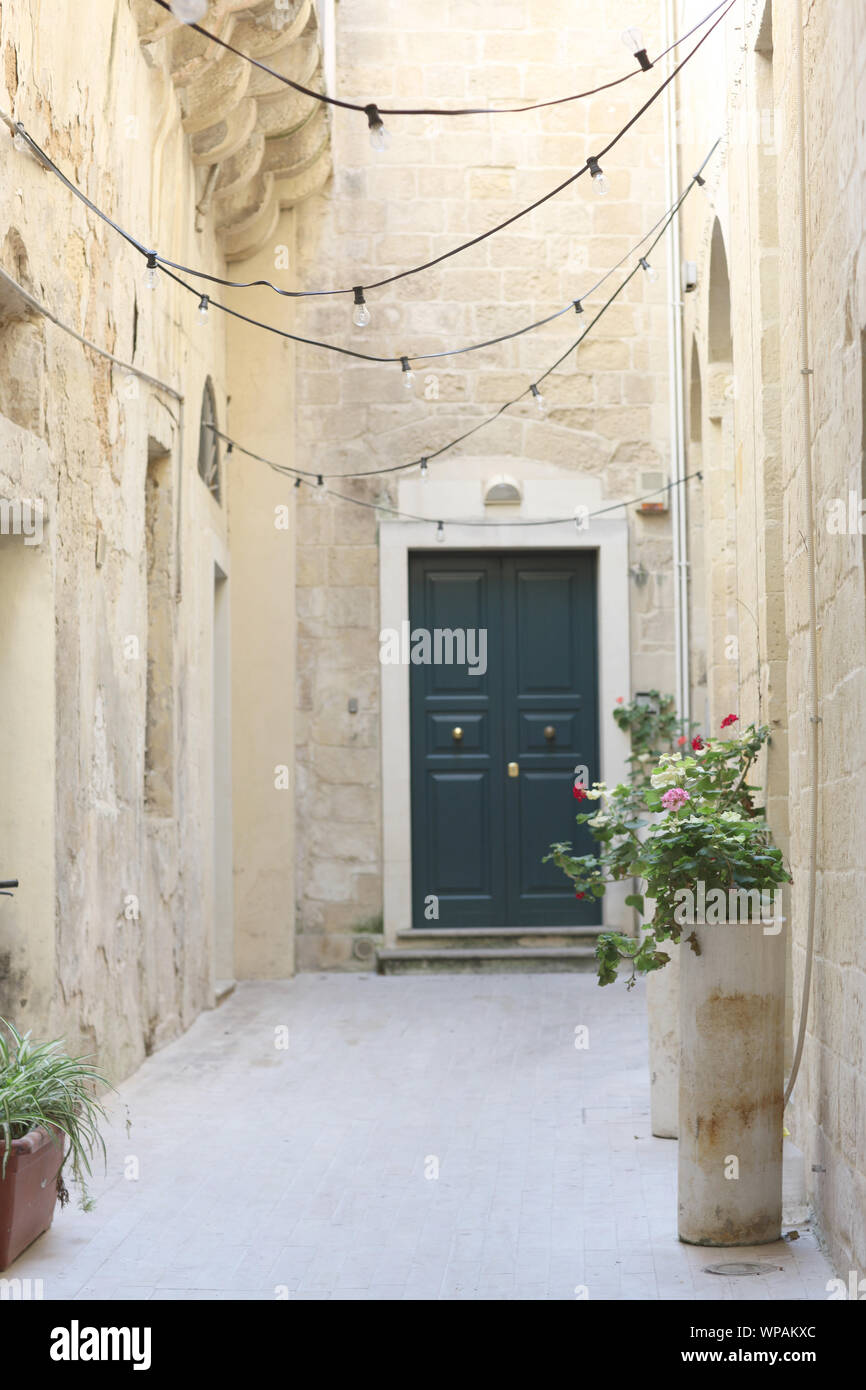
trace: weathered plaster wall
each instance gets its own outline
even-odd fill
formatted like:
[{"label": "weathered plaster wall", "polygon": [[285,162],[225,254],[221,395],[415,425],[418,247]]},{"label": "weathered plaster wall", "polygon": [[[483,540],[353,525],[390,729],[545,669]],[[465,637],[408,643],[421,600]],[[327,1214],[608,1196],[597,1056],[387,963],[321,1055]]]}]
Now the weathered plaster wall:
[{"label": "weathered plaster wall", "polygon": [[[5,640],[0,645],[0,681],[19,692],[4,737],[4,874],[22,880],[14,902],[4,898],[0,918],[0,1012],[38,1034],[65,1033],[71,1044],[93,1050],[112,1079],[130,1072],[145,1054],[182,1030],[212,999],[211,633],[214,553],[226,551],[226,516],[196,473],[201,395],[206,375],[214,379],[219,411],[225,413],[224,341],[218,327],[195,326],[195,301],[162,282],[154,295],[141,288],[142,260],[28,156],[15,151],[5,129],[0,140],[0,263],[58,315],[98,344],[176,386],[186,398],[182,459],[178,402],[97,357],[54,326],[4,296],[0,328],[4,386],[0,395],[0,467],[4,497],[44,496],[48,515],[43,543],[25,553],[21,536],[2,538]],[[73,22],[57,22],[43,5],[5,0],[0,11],[1,105],[27,126],[66,172],[112,215],[170,254],[218,269],[224,264],[210,231],[193,231],[197,184],[170,79],[144,59],[130,5],[81,0]],[[171,737],[160,749],[167,766],[167,796],[155,807],[145,803],[145,731],[149,628],[146,487],[148,462],[164,456],[171,522],[151,599],[160,612],[163,697],[172,706]],[[33,662],[25,660],[21,624],[31,631]],[[104,536],[104,564],[96,566],[98,535]],[[180,555],[175,524],[181,502]]]},{"label": "weathered plaster wall", "polygon": [[[307,495],[300,508],[298,568],[298,966],[348,964],[355,930],[376,925],[382,906],[377,524],[374,514],[332,500],[316,505]],[[372,152],[364,119],[337,112],[334,122],[335,182],[298,212],[299,283],[341,285],[376,279],[439,255],[556,186],[623,125],[663,78],[659,69],[593,99],[522,116],[386,120],[393,140],[386,154]],[[611,194],[599,199],[585,181],[506,231],[430,271],[370,294],[371,327],[353,330],[347,300],[302,302],[295,318],[300,331],[384,355],[437,351],[501,333],[556,310],[584,293],[659,218],[665,205],[662,110],[659,102],[605,160]],[[378,0],[341,0],[337,10],[338,93],[387,105],[484,104],[494,97],[535,100],[595,86],[628,70],[629,56],[620,41],[623,14],[562,0],[494,0],[436,5]],[[667,313],[663,247],[654,254],[660,283],[634,282],[587,342],[546,385],[547,415],[524,403],[467,442],[468,451],[521,478],[525,459],[553,480],[574,475],[601,477],[605,501],[640,493],[642,472],[668,470]],[[323,473],[382,467],[421,456],[480,420],[535,379],[579,334],[572,314],[543,330],[483,352],[418,365],[414,393],[405,393],[399,368],[336,360],[314,349],[298,350],[298,457],[301,465]],[[650,573],[645,586],[631,585],[632,620],[615,639],[632,643],[634,688],[673,688],[671,548],[669,518],[632,516],[632,562]],[[628,22],[642,24],[651,53],[662,48],[662,6],[651,0],[628,6]],[[397,500],[393,479],[342,485],[365,500]]]}]

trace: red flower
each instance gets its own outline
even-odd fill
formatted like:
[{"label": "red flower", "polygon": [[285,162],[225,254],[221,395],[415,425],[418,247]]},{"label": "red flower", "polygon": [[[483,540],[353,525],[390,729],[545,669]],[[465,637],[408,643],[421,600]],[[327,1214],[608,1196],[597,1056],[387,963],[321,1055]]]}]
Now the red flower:
[{"label": "red flower", "polygon": [[683,746],[687,741],[686,735],[681,735],[683,736],[678,737],[677,742],[679,746]]},{"label": "red flower", "polygon": [[624,697],[617,697],[616,703],[618,704],[622,704],[623,702]]},{"label": "red flower", "polygon": [[580,785],[575,785],[573,789],[573,794],[574,798],[580,801],[586,798],[587,794],[585,789]]},{"label": "red flower", "polygon": [[695,736],[692,740],[691,746],[694,751],[699,751],[703,749],[704,743],[701,736]]},{"label": "red flower", "polygon": [[584,892],[576,892],[575,895],[577,899],[582,899],[586,896]]},{"label": "red flower", "polygon": [[729,714],[722,720],[721,727],[723,729],[738,721],[738,717],[734,714]]}]

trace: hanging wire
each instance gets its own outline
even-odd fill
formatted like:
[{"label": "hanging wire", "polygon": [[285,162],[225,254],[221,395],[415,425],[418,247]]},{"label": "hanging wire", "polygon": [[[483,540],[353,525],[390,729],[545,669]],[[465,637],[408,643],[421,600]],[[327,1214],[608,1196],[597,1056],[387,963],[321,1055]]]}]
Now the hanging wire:
[{"label": "hanging wire", "polygon": [[693,48],[614,137],[575,173],[532,203],[486,231],[419,265],[366,284],[340,288],[309,290],[286,290],[265,279],[243,282],[233,281],[174,261],[149,248],[118,225],[69,180],[19,122],[12,128],[21,135],[37,158],[64,183],[67,188],[151,262],[155,260],[160,266],[225,287],[238,289],[265,287],[285,298],[296,298],[353,295],[358,303],[358,295],[370,290],[383,287],[431,268],[480,243],[523,218],[557,196],[592,168],[598,168],[598,161],[611,151],[663,93],[733,8],[738,0],[729,0],[722,12]]},{"label": "hanging wire", "polygon": [[[555,361],[518,395],[502,405],[492,414],[437,449],[428,451],[420,458],[403,463],[349,473],[323,474],[324,478],[360,478],[386,475],[409,470],[424,465],[446,453],[499,418],[510,408],[532,392],[532,388],[547,379],[582,342],[642,268],[640,259],[622,282],[590,321],[580,335]],[[657,233],[647,249],[651,252],[661,239],[693,188],[701,182],[703,171],[719,144],[717,140],[673,207],[665,216]],[[222,440],[247,456],[273,467],[281,468],[299,478],[320,477],[318,471],[305,470],[277,464],[247,448],[231,436],[209,425]]]},{"label": "hanging wire", "polygon": [[[437,108],[389,108],[372,103],[356,103],[314,90],[288,77],[248,54],[197,23],[189,23],[186,27],[198,33],[223,49],[243,59],[278,82],[324,105],[360,113],[370,118],[371,109],[379,115],[398,116],[461,116],[519,114],[551,107],[586,98],[611,89],[629,80],[641,72],[642,66],[634,68],[621,77],[588,90],[560,98],[513,107],[482,107],[457,109]],[[660,61],[705,25],[728,0],[723,0],[689,30],[659,54],[655,61]],[[153,0],[163,9],[171,13],[171,0]]]}]

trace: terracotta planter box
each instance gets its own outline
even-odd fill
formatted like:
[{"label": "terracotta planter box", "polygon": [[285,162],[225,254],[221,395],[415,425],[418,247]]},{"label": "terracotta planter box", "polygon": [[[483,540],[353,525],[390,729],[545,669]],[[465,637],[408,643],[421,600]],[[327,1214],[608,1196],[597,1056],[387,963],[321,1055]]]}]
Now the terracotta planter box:
[{"label": "terracotta planter box", "polygon": [[[0,1176],[0,1271],[4,1270],[51,1225],[57,1198],[57,1180],[63,1157],[62,1133],[56,1130],[53,1135],[43,1128],[36,1128],[23,1137],[12,1142],[4,1177]],[[4,1143],[0,1139],[0,1175],[5,1149]]]}]

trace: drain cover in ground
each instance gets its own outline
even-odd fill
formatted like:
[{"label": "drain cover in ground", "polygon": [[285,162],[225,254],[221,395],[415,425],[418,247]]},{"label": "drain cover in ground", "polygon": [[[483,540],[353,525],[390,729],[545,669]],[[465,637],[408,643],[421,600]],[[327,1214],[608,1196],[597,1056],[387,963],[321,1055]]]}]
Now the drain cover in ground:
[{"label": "drain cover in ground", "polygon": [[744,1276],[765,1274],[780,1267],[764,1264],[741,1262],[727,1262],[704,1267],[704,1272],[724,1276]]}]

